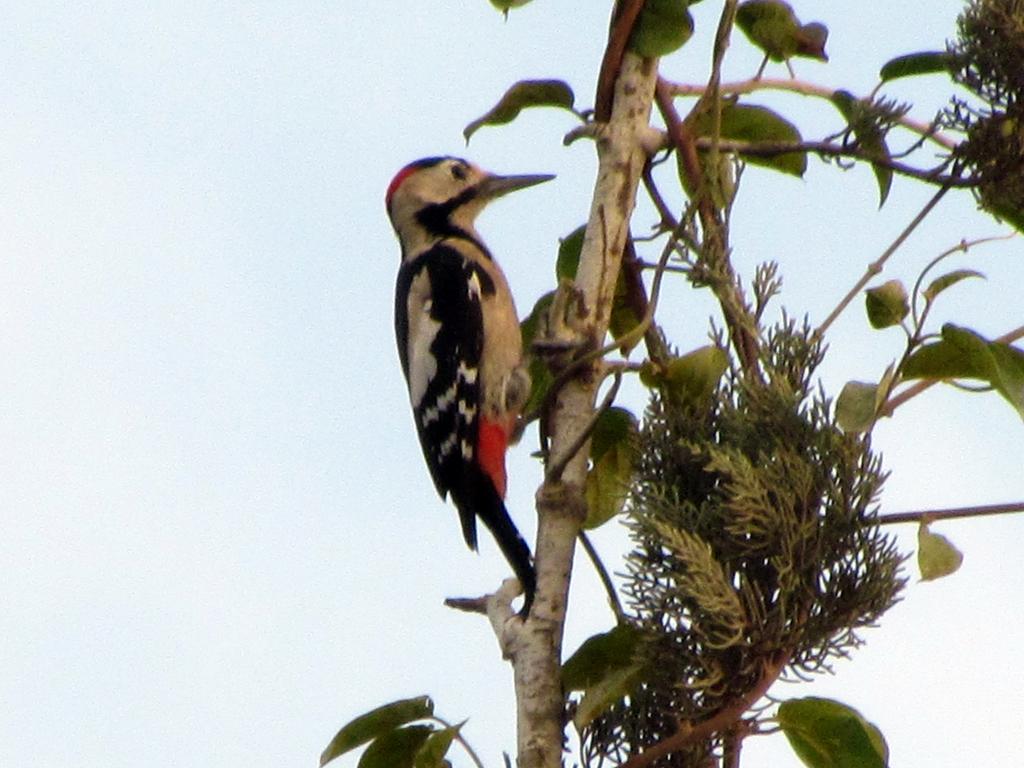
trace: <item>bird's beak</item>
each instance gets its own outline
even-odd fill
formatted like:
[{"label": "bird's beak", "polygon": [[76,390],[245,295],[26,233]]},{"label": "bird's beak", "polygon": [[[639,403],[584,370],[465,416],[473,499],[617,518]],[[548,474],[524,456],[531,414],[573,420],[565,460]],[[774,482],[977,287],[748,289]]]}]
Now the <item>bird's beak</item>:
[{"label": "bird's beak", "polygon": [[514,191],[552,180],[556,177],[551,174],[533,174],[531,175],[512,175],[508,176],[490,175],[484,178],[477,186],[478,197],[488,200],[493,199]]}]

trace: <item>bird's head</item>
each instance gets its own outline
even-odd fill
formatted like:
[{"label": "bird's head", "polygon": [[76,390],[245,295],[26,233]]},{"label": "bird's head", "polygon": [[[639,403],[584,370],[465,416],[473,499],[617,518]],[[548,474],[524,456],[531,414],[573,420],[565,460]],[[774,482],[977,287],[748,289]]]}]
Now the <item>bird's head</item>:
[{"label": "bird's head", "polygon": [[399,171],[388,186],[385,200],[388,214],[405,250],[410,251],[418,250],[417,246],[449,236],[472,235],[475,218],[489,202],[510,192],[553,179],[553,175],[526,175],[502,176],[490,173],[463,159],[451,157],[433,157],[419,160],[409,164]]}]

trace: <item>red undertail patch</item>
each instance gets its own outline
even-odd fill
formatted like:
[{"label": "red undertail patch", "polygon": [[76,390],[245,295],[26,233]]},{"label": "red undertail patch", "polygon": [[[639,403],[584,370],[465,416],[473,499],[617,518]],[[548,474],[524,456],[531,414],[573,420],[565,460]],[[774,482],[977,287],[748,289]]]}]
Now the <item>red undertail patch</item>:
[{"label": "red undertail patch", "polygon": [[500,496],[504,499],[506,492],[506,481],[505,456],[508,443],[509,431],[501,423],[482,418],[478,428],[478,443],[477,448],[478,460],[482,469],[492,481]]}]

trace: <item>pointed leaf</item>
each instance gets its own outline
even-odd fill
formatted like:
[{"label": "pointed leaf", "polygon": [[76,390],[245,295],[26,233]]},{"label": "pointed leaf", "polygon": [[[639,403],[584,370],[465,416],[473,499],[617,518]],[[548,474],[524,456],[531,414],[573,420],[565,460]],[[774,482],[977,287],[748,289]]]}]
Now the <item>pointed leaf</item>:
[{"label": "pointed leaf", "polygon": [[643,635],[639,629],[630,624],[620,624],[608,632],[589,637],[564,664],[562,670],[562,686],[567,691],[586,691],[573,718],[576,729],[582,729],[611,705],[633,690],[642,677],[643,665],[639,652]]},{"label": "pointed leaf", "polygon": [[922,523],[918,530],[918,564],[922,581],[929,581],[947,576],[958,570],[963,560],[963,555],[945,536],[931,532],[927,523]]},{"label": "pointed leaf", "polygon": [[561,676],[563,688],[567,691],[579,691],[593,686],[613,672],[618,671],[634,665],[642,637],[642,632],[631,624],[620,624],[607,632],[591,636],[563,663]]},{"label": "pointed leaf", "polygon": [[[531,391],[523,410],[527,412],[534,410],[541,405],[545,398],[554,378],[547,364],[540,357],[530,354],[529,359],[529,372],[531,379]],[[523,348],[529,351],[541,328],[546,319],[555,296],[555,290],[541,296],[535,304],[531,312],[520,324]]]},{"label": "pointed leaf", "polygon": [[586,225],[582,225],[560,240],[556,264],[556,278],[560,280],[564,279],[575,280],[586,229]]},{"label": "pointed leaf", "polygon": [[[745,104],[729,104],[722,109],[720,126],[722,138],[753,143],[757,142],[795,144],[802,142],[802,138],[796,126],[772,110],[762,106]],[[792,152],[771,156],[760,156],[740,151],[740,156],[749,163],[800,177],[805,173],[807,164],[806,152]],[[695,122],[695,130],[700,137],[710,137],[714,127],[710,114],[702,114]]]},{"label": "pointed leaf", "polygon": [[509,88],[494,107],[485,114],[467,125],[463,133],[468,144],[471,136],[483,125],[496,125],[509,123],[516,118],[523,109],[533,107],[555,107],[572,111],[574,104],[574,93],[568,84],[559,80],[524,80],[516,83]]},{"label": "pointed leaf", "polygon": [[[878,157],[886,161],[891,160],[891,154],[873,111],[871,101],[854,97],[849,91],[837,90],[831,95],[830,100],[847,121],[861,149],[869,155]],[[882,163],[872,163],[872,169],[878,185],[880,198],[879,207],[884,205],[890,190],[894,171],[887,165]]]},{"label": "pointed leaf", "polygon": [[876,330],[897,325],[909,314],[909,307],[907,291],[900,280],[891,280],[881,285],[867,290],[865,304],[869,322]]},{"label": "pointed leaf", "polygon": [[411,722],[429,717],[433,714],[433,701],[427,696],[419,697],[395,701],[377,708],[358,717],[348,723],[337,733],[321,756],[321,766],[338,756],[401,726]]},{"label": "pointed leaf", "polygon": [[941,341],[918,348],[905,362],[902,374],[905,379],[917,378],[939,380],[965,378],[986,381],[1000,394],[1024,417],[1024,351],[1003,342],[991,342],[970,330],[948,324],[943,327]]},{"label": "pointed leaf", "polygon": [[600,414],[592,435],[590,456],[592,464],[586,478],[585,491],[588,509],[584,527],[589,529],[599,527],[620,512],[627,496],[636,456],[635,438],[637,431],[637,420],[629,410],[613,407]]},{"label": "pointed leaf", "polygon": [[415,755],[414,768],[444,768],[447,762],[445,757],[453,740],[458,734],[464,722],[456,725],[436,730],[431,733]]},{"label": "pointed leaf", "polygon": [[423,725],[413,725],[390,731],[381,735],[370,744],[359,760],[357,768],[414,768],[416,756],[428,738],[434,731],[434,727]]},{"label": "pointed leaf", "polygon": [[693,34],[693,20],[688,10],[686,0],[646,0],[631,33],[628,46],[631,50],[641,56],[651,58],[663,56],[676,50],[686,43]]},{"label": "pointed leaf", "polygon": [[777,719],[798,757],[810,768],[885,768],[888,761],[888,748],[879,730],[854,709],[834,700],[813,697],[785,701],[779,707]]},{"label": "pointed leaf", "polygon": [[864,382],[850,381],[845,384],[836,401],[836,419],[839,426],[846,433],[860,433],[866,431],[873,425],[877,413],[878,385]]},{"label": "pointed leaf", "polygon": [[944,73],[948,74],[956,68],[956,56],[948,51],[930,51],[903,55],[892,59],[882,66],[880,73],[880,80],[885,82],[899,78],[937,73]]},{"label": "pointed leaf", "polygon": [[[609,331],[614,339],[619,340],[635,329],[640,323],[642,319],[630,304],[627,286],[622,270],[620,269],[616,282],[609,319]],[[622,351],[624,355],[628,355],[632,348],[624,345]]]},{"label": "pointed leaf", "polygon": [[969,269],[958,269],[934,279],[922,293],[927,303],[932,303],[936,297],[943,291],[962,280],[975,277],[985,279],[984,275],[977,271]]},{"label": "pointed leaf", "polygon": [[573,721],[577,731],[581,731],[610,706],[633,691],[640,679],[642,670],[639,665],[635,664],[628,667],[614,671],[591,687],[587,688],[574,714]]}]

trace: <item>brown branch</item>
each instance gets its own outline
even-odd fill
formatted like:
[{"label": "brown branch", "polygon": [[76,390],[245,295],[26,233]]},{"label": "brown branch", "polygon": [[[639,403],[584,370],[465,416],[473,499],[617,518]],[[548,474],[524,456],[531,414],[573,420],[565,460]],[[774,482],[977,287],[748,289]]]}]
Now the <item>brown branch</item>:
[{"label": "brown branch", "polygon": [[[643,264],[637,255],[633,238],[630,235],[627,239],[620,268],[620,277],[624,290],[624,301],[638,320],[643,320],[648,314],[649,302],[645,284],[642,278]],[[643,334],[648,356],[652,361],[661,362],[667,360],[669,353],[663,338],[652,318]]]},{"label": "brown branch", "polygon": [[626,761],[619,768],[644,768],[660,758],[671,753],[699,743],[731,727],[764,695],[786,667],[790,657],[789,652],[780,652],[775,659],[767,661],[761,676],[756,685],[748,692],[707,719],[695,724],[683,724],[677,732]]},{"label": "brown branch", "polygon": [[1024,500],[1022,502],[941,509],[912,511],[882,515],[878,516],[877,521],[879,525],[917,522],[916,523],[994,515],[1020,513],[1024,512]]},{"label": "brown branch", "polygon": [[716,268],[724,272],[727,286],[711,285],[721,306],[730,337],[745,371],[755,371],[758,355],[758,343],[742,317],[745,307],[741,297],[737,296],[736,279],[727,255],[721,219],[707,188],[698,152],[696,135],[676,111],[667,81],[659,77],[655,92],[655,100],[666,126],[671,145],[675,148],[680,175],[696,206],[703,233],[704,257]]},{"label": "brown branch", "polygon": [[616,5],[608,42],[600,67],[595,98],[594,120],[599,123],[606,123],[611,118],[615,84],[633,27],[643,7],[645,0],[622,0]]}]

